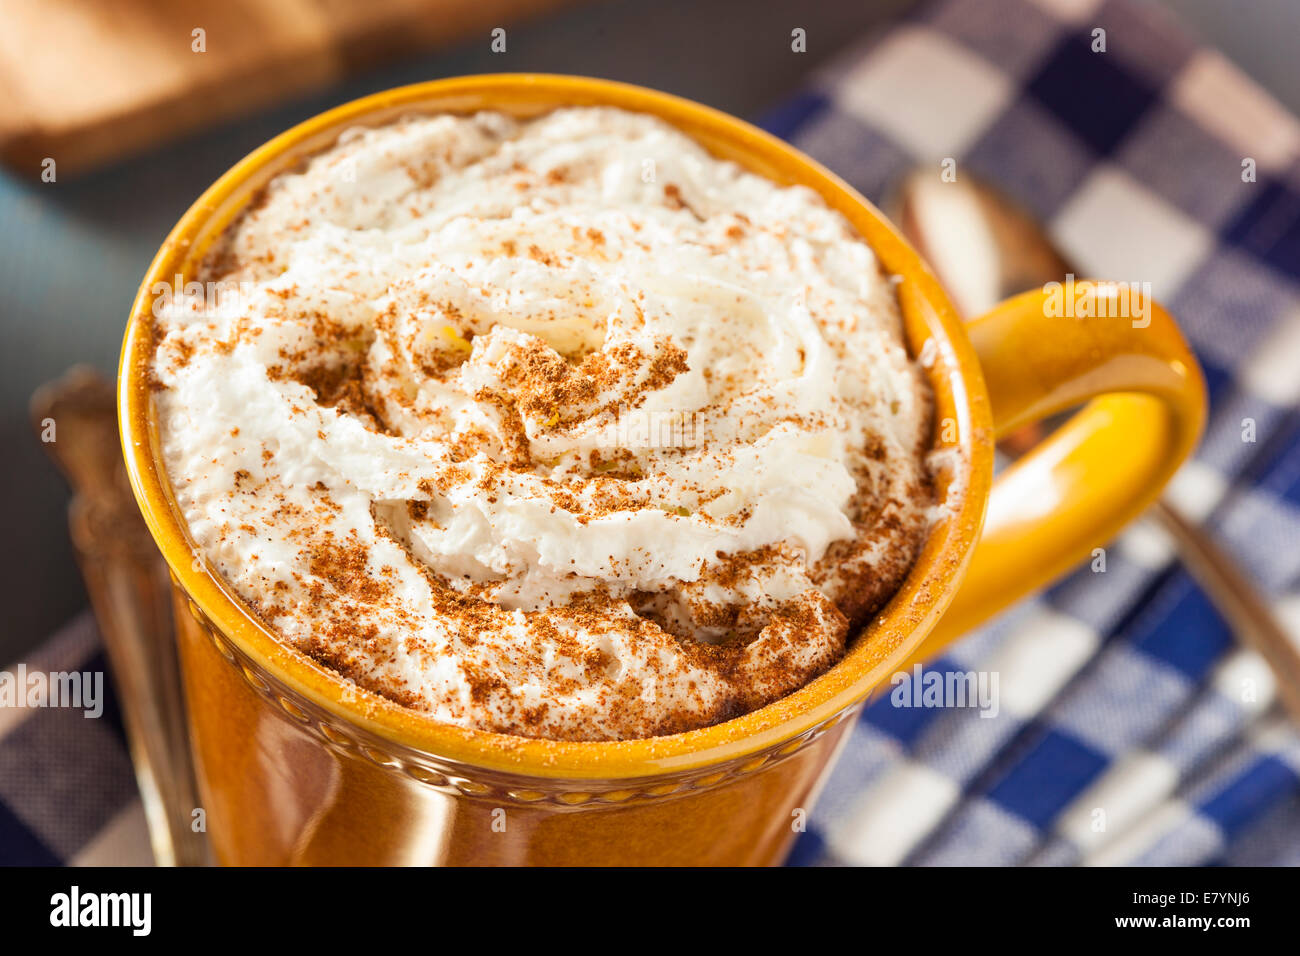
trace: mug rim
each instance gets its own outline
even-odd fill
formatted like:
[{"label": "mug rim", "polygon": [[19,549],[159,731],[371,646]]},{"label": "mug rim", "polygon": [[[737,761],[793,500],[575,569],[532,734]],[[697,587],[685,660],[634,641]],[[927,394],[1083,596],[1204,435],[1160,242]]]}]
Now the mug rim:
[{"label": "mug rim", "polygon": [[[988,396],[980,366],[957,313],[933,274],[880,211],[840,178],[792,146],[738,118],[684,98],[617,81],[555,74],[497,73],[435,80],[377,92],[315,115],[254,149],[213,183],[177,222],[149,267],[134,302],[124,338],[118,380],[119,425],[128,474],[138,505],[175,581],[210,625],[267,673],[334,716],[401,747],[486,770],[574,780],[619,780],[700,768],[764,752],[832,724],[868,696],[871,690],[918,647],[953,599],[979,535],[992,482],[993,428]],[[845,217],[876,254],[886,272],[897,277],[900,306],[928,332],[936,353],[928,372],[938,398],[949,401],[957,435],[943,446],[954,450],[947,516],[935,523],[906,578],[883,608],[852,638],[846,655],[828,670],[781,699],[725,722],[673,735],[615,741],[562,741],[518,736],[452,725],[364,690],[282,642],[196,549],[177,505],[161,459],[148,370],[152,353],[154,288],[186,272],[269,179],[332,142],[344,130],[387,114],[464,112],[496,108],[523,115],[576,105],[606,105],[656,115],[712,151],[725,147],[725,157],[772,179],[808,186]]]}]

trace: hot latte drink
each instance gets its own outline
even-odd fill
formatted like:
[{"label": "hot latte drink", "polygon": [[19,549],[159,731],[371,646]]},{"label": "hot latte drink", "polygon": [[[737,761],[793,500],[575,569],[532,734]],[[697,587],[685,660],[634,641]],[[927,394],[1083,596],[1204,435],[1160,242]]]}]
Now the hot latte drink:
[{"label": "hot latte drink", "polygon": [[848,638],[899,587],[928,531],[934,509],[927,465],[933,407],[925,377],[905,349],[894,290],[868,245],[810,189],[780,186],[717,159],[659,119],[610,108],[572,108],[523,122],[496,113],[412,118],[350,133],[299,169],[280,175],[209,251],[199,278],[233,294],[174,298],[158,310],[152,371],[167,474],[200,552],[282,640],[368,690],[449,723],[519,735],[579,740],[627,739],[695,729],[753,710],[798,688],[841,658]]}]

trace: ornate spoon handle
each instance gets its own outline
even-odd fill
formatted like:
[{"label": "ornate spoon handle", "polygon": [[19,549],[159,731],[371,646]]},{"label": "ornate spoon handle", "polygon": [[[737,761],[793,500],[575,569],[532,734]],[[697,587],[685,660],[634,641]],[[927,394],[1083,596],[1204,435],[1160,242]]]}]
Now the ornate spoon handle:
[{"label": "ornate spoon handle", "polygon": [[103,639],[119,695],[129,747],[146,816],[155,860],[163,866],[203,865],[209,860],[206,838],[194,829],[192,813],[200,806],[186,721],[174,637],[167,572],[130,493],[120,450],[113,387],[90,368],[77,367],[37,391],[30,402],[33,422],[52,458],[67,477],[74,494],[68,510],[71,538]]}]

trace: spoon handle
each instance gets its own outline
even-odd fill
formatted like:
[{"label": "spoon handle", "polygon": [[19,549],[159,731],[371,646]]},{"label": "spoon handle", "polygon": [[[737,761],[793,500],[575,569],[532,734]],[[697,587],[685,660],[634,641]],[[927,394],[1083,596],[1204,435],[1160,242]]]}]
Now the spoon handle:
[{"label": "spoon handle", "polygon": [[1244,575],[1237,563],[1202,529],[1165,500],[1159,500],[1149,512],[1175,541],[1177,553],[1189,572],[1204,589],[1242,644],[1258,653],[1271,668],[1276,678],[1278,698],[1291,718],[1300,726],[1300,651],[1269,608],[1266,601]]},{"label": "spoon handle", "polygon": [[193,828],[192,813],[200,806],[182,696],[166,570],[130,493],[118,441],[113,388],[92,370],[79,366],[35,392],[31,404],[32,420],[50,455],[68,479],[74,492],[69,508],[70,537],[89,593],[118,692],[131,756],[147,821],[155,861],[162,866],[201,865],[209,861],[205,836]]}]

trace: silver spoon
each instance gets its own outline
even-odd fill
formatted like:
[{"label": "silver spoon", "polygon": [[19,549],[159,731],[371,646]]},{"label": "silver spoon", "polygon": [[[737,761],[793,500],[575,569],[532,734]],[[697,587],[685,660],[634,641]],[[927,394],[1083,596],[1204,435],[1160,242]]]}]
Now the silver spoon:
[{"label": "silver spoon", "polygon": [[[936,171],[916,170],[904,179],[887,205],[888,213],[937,274],[959,311],[969,317],[980,315],[1007,297],[1079,274],[1033,217],[996,189],[962,172],[954,182],[942,181]],[[1243,645],[1257,652],[1274,671],[1280,701],[1293,720],[1300,725],[1300,651],[1277,619],[1268,603],[1234,561],[1202,528],[1166,499],[1159,500],[1148,513],[1173,539],[1178,557],[1203,588]],[[1046,429],[1033,425],[1029,431],[1012,435],[1001,444],[1011,454],[1024,453]]]}]

